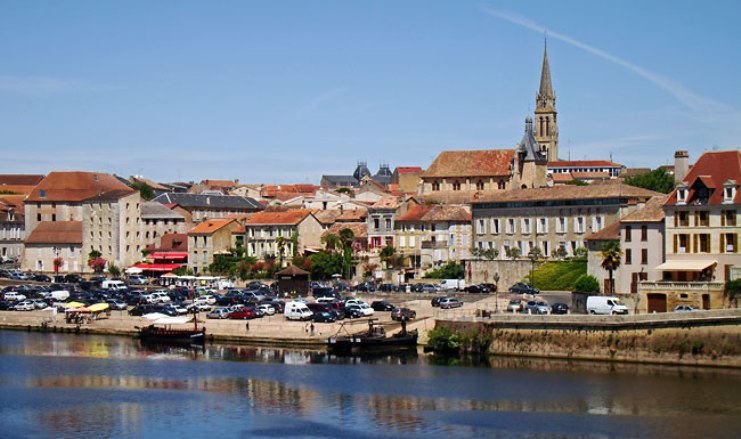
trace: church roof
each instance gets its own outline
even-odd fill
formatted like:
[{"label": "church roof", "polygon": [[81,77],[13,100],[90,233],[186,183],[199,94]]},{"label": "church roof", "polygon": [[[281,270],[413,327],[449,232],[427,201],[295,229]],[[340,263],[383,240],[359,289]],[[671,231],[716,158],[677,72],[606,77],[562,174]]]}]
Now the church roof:
[{"label": "church roof", "polygon": [[544,54],[543,61],[540,84],[539,93],[539,97],[546,98],[555,98],[553,91],[548,57],[547,50],[547,44],[544,49]]},{"label": "church roof", "polygon": [[515,151],[511,149],[504,150],[442,151],[426,171],[422,175],[426,177],[481,177],[496,176],[507,177],[511,175],[511,164],[513,160]]},{"label": "church roof", "polygon": [[546,164],[547,162],[547,158],[540,150],[540,145],[535,138],[535,135],[533,131],[533,120],[528,116],[525,121],[525,132],[522,139],[517,148],[518,153],[524,153],[524,161],[528,161]]}]

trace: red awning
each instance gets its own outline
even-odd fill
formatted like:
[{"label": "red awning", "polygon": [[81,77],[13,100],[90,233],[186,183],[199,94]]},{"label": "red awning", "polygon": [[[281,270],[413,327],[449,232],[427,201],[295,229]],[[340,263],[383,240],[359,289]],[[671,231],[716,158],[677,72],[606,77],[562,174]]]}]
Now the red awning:
[{"label": "red awning", "polygon": [[189,257],[187,252],[153,252],[148,257],[153,260],[185,260]]},{"label": "red awning", "polygon": [[142,270],[142,271],[159,272],[170,272],[174,270],[179,268],[186,264],[137,264],[133,266]]}]

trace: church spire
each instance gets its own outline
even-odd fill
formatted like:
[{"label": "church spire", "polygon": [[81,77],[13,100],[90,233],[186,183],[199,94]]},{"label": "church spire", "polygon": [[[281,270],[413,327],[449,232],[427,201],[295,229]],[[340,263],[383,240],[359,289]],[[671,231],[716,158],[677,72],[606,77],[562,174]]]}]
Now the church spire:
[{"label": "church spire", "polygon": [[547,49],[547,43],[546,41],[544,48],[543,62],[542,67],[540,85],[537,101],[539,107],[547,107],[552,108],[555,104],[555,96],[553,91],[550,70]]},{"label": "church spire", "polygon": [[544,47],[543,61],[541,74],[540,87],[536,97],[535,122],[535,138],[541,146],[541,150],[546,156],[549,161],[554,161],[558,160],[558,137],[557,114],[555,106],[556,97],[553,90],[546,41]]}]

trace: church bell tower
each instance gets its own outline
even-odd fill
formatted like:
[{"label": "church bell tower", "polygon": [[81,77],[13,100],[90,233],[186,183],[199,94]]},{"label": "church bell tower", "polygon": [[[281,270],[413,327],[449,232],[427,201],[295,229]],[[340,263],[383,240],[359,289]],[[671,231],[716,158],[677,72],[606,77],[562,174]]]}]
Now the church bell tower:
[{"label": "church bell tower", "polygon": [[536,97],[535,124],[535,137],[540,147],[541,151],[546,157],[548,161],[558,161],[558,137],[557,114],[555,107],[556,96],[553,90],[546,44],[544,48],[544,53],[539,91]]}]

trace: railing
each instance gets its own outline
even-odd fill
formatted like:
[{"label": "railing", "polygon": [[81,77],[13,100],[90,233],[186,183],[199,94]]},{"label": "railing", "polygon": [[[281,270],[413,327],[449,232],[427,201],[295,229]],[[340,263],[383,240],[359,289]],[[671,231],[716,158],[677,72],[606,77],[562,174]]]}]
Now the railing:
[{"label": "railing", "polygon": [[659,290],[663,291],[668,290],[691,290],[714,291],[723,290],[724,286],[723,282],[693,282],[671,281],[641,281],[639,284],[641,289],[646,290]]}]

